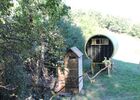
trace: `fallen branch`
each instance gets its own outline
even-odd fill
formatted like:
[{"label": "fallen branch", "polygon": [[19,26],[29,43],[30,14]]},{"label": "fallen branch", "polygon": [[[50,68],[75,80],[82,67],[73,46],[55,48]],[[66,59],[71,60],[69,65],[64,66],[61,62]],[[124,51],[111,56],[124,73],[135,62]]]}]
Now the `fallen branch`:
[{"label": "fallen branch", "polygon": [[18,87],[13,87],[13,86],[9,84],[10,85],[5,85],[7,86],[0,85],[0,89],[1,88],[8,90],[14,90]]},{"label": "fallen branch", "polygon": [[6,86],[4,86],[0,85],[0,88],[2,88],[6,89]]}]

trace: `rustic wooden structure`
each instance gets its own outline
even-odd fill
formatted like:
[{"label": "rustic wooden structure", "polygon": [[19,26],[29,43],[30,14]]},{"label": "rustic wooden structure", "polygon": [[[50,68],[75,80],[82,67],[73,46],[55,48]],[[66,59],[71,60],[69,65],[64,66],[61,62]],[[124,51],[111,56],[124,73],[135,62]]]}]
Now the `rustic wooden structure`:
[{"label": "rustic wooden structure", "polygon": [[85,52],[88,58],[90,58],[93,63],[93,67],[95,68],[95,66],[99,65],[100,67],[103,63],[102,62],[104,59],[105,56],[107,59],[114,57],[113,56],[116,52],[118,48],[118,43],[116,39],[113,35],[109,34],[97,34],[95,35],[94,35],[88,39],[88,41],[86,43],[85,48]]},{"label": "rustic wooden structure", "polygon": [[79,93],[81,90],[83,86],[83,79],[82,66],[83,68],[82,63],[82,55],[83,55],[81,51],[77,48],[75,47],[73,47],[69,49],[65,55],[64,60],[64,67],[60,66],[62,67],[58,67],[58,83],[59,81],[58,86],[59,88],[56,90],[61,90],[61,92],[66,93]]}]

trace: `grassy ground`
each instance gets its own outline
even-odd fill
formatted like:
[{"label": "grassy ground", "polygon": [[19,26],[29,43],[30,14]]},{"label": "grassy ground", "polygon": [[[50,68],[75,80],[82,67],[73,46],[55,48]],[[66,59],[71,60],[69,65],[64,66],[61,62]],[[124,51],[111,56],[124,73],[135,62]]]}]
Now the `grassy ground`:
[{"label": "grassy ground", "polygon": [[[101,73],[96,79],[97,80],[93,83],[89,83],[91,82],[85,78],[84,79],[84,85],[83,89],[81,93],[75,96],[74,96],[72,100],[140,100],[140,65],[136,64],[130,63],[114,60],[114,67],[112,73],[112,77],[108,77],[106,72]],[[65,99],[67,100],[69,98]]]}]

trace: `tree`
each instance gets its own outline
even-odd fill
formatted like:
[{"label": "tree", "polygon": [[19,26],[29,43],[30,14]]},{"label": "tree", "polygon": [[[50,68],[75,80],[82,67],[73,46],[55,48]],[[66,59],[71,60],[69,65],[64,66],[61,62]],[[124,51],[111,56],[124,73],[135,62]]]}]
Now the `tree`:
[{"label": "tree", "polygon": [[140,37],[140,24],[133,24],[131,28],[131,29],[128,34],[131,34],[129,35]]},{"label": "tree", "polygon": [[[55,53],[58,52],[58,48],[56,51],[55,48],[59,45],[54,42],[57,37],[61,37],[59,34],[57,26],[56,28],[56,24],[63,16],[68,15],[68,13],[69,7],[68,7],[60,0],[16,0],[18,1],[14,2],[12,8],[10,8],[11,3],[10,2],[12,1],[2,1],[1,6],[2,4],[2,9],[0,13],[2,16],[0,20],[1,24],[0,25],[1,28],[0,33],[0,45],[1,43],[0,50],[1,50],[0,55],[0,63],[4,64],[4,65],[6,69],[2,70],[5,72],[4,76],[5,82],[3,81],[2,80],[3,84],[15,84],[16,86],[16,80],[18,80],[15,76],[19,77],[20,80],[25,79],[18,76],[26,77],[27,75],[22,66],[24,66],[23,64],[26,59],[30,57],[36,58],[36,59],[40,60],[40,63],[37,70],[39,70],[38,73],[38,77],[41,77],[39,76],[42,72],[42,70],[45,66],[44,65],[45,55],[44,57],[45,52],[47,56],[49,54],[51,59]],[[24,84],[20,84],[21,80],[18,85],[17,90],[19,90],[21,94],[18,95],[21,95],[24,91],[20,88]],[[34,50],[38,47],[42,47],[41,48],[38,52]],[[19,67],[16,66],[20,66],[21,70],[22,68],[21,73],[18,73]],[[49,43],[52,43],[52,46],[49,45]],[[47,51],[45,51],[45,48],[47,48]],[[10,68],[14,69],[16,70],[10,70],[12,69]],[[58,55],[55,56],[58,58]],[[61,44],[62,45],[63,45],[62,41]],[[13,81],[9,81],[12,80],[13,78]],[[47,47],[44,46],[46,45]],[[50,51],[55,51],[53,52]],[[12,77],[9,76],[14,76]],[[11,79],[9,80],[6,79]]]},{"label": "tree", "polygon": [[63,36],[65,45],[66,45],[66,49],[68,49],[74,46],[78,47],[83,53],[84,51],[84,49],[83,51],[85,42],[83,35],[83,33],[80,27],[76,26],[76,24],[72,21],[74,20],[64,20],[62,19],[57,25],[62,36]]}]

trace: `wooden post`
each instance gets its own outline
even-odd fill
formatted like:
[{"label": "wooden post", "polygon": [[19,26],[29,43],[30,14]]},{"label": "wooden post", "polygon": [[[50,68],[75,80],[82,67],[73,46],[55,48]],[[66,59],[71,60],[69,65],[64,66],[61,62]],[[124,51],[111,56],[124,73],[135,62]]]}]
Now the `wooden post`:
[{"label": "wooden post", "polygon": [[96,64],[92,62],[91,65],[91,70],[92,74],[94,74],[94,70],[96,66]]},{"label": "wooden post", "polygon": [[108,65],[108,76],[111,77],[110,69]]}]

